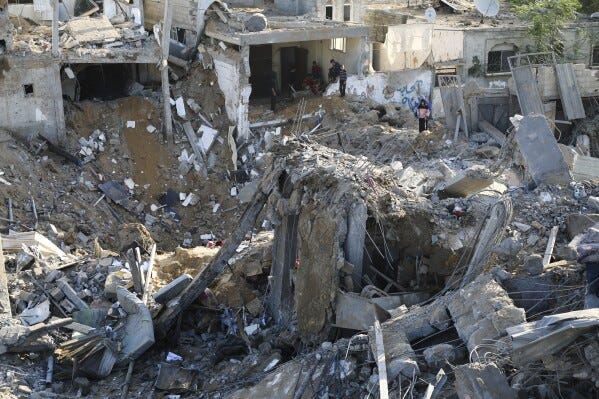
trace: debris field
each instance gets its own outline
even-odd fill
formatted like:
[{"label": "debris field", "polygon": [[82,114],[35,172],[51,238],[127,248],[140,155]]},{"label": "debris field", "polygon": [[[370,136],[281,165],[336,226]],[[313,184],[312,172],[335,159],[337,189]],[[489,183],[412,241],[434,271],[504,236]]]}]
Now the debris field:
[{"label": "debris field", "polygon": [[[177,5],[126,3],[77,1],[70,16],[70,4],[32,6],[32,17],[0,12],[0,23],[10,25],[11,41],[0,40],[0,86],[15,58],[26,64],[60,50],[58,71],[64,136],[58,140],[38,126],[24,133],[0,119],[0,396],[8,398],[469,398],[594,398],[599,389],[599,104],[588,88],[565,84],[594,72],[583,65],[557,61],[553,53],[512,54],[505,82],[489,85],[455,74],[438,74],[438,85],[421,97],[444,109],[421,130],[411,102],[383,101],[355,90],[370,74],[351,70],[348,93],[340,97],[336,76],[321,87],[294,85],[295,70],[287,71],[273,111],[267,95],[245,93],[242,81],[258,93],[269,74],[254,67],[251,46],[263,46],[268,33],[310,35],[328,43],[331,32],[342,32],[349,50],[367,29],[363,26],[276,15],[270,10],[208,1],[197,30],[170,28],[181,16]],[[472,1],[433,2],[439,13],[475,18]],[[483,111],[471,116],[469,107],[502,104],[505,96],[512,112],[492,119]],[[51,122],[47,107],[37,104],[39,121]],[[552,90],[556,98],[548,111],[544,92]],[[138,79],[119,80],[132,69]],[[429,7],[419,2],[403,11]],[[49,12],[43,23],[33,17]]]}]

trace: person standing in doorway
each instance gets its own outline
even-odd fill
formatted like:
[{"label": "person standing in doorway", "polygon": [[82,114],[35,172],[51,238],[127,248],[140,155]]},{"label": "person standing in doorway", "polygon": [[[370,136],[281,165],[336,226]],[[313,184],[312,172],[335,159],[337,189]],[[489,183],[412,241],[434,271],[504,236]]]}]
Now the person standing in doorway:
[{"label": "person standing in doorway", "polygon": [[340,96],[343,97],[345,96],[346,87],[347,79],[347,72],[344,65],[341,65],[339,75],[339,86]]},{"label": "person standing in doorway", "polygon": [[276,75],[274,71],[272,71],[271,74],[270,83],[269,81],[270,97],[271,109],[274,113],[275,112],[277,96],[276,83]]},{"label": "person standing in doorway", "polygon": [[428,129],[428,120],[430,116],[430,108],[426,100],[425,99],[421,99],[420,103],[417,108],[416,113],[417,118],[418,116],[419,122],[419,132],[421,132]]}]

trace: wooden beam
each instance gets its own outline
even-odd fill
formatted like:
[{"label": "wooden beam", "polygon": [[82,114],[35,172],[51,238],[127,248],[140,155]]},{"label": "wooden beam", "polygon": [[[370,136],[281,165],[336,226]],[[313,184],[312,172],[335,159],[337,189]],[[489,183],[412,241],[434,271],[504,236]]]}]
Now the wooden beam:
[{"label": "wooden beam", "polygon": [[490,123],[482,118],[478,124],[479,128],[483,131],[491,136],[500,146],[504,146],[506,142],[506,137],[503,133]]},{"label": "wooden beam", "polygon": [[173,139],[172,113],[170,101],[170,87],[168,73],[168,64],[170,40],[170,35],[172,19],[172,8],[169,0],[165,0],[164,20],[161,43],[162,47],[161,74],[164,109],[164,116],[165,132],[167,139],[172,141]]},{"label": "wooden beam", "polygon": [[12,317],[8,287],[7,282],[7,278],[5,268],[2,243],[2,238],[0,235],[0,315]]},{"label": "wooden beam", "polygon": [[389,399],[387,376],[386,363],[385,353],[382,332],[380,322],[377,320],[375,320],[374,328],[376,344],[376,355],[377,365],[379,373],[379,385],[380,399]]},{"label": "wooden beam", "polygon": [[559,226],[555,226],[551,229],[543,259],[543,266],[547,266],[550,262],[553,251],[555,244]]},{"label": "wooden beam", "polygon": [[196,156],[196,159],[201,169],[201,174],[202,172],[203,177],[207,178],[207,169],[205,159],[205,154],[203,150],[199,144],[199,141],[195,132],[192,127],[190,122],[188,121],[182,124],[185,133]]},{"label": "wooden beam", "polygon": [[180,295],[177,306],[167,307],[155,320],[155,334],[158,339],[164,339],[180,314],[192,304],[205,290],[225,269],[228,265],[229,259],[234,255],[237,248],[247,232],[253,227],[269,196],[277,179],[278,174],[272,172],[264,177],[250,204],[241,217],[238,227],[225,242],[219,251],[207,267],[199,273]]}]

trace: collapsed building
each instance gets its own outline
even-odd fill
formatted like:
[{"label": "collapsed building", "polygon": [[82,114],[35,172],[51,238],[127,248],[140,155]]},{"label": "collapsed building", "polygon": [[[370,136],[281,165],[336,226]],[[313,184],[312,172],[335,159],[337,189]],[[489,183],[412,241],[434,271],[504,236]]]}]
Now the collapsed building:
[{"label": "collapsed building", "polygon": [[[599,208],[596,123],[598,81],[593,36],[578,36],[581,29],[596,31],[598,22],[585,17],[566,30],[566,56],[531,52],[526,27],[499,18],[480,23],[469,1],[432,2],[438,13],[435,21],[423,16],[425,2],[309,2],[275,1],[273,10],[258,1],[164,1],[144,2],[67,2],[0,5],[0,116],[0,203],[2,231],[0,238],[0,388],[7,397],[290,397],[391,397],[591,397],[599,383],[598,313],[592,306],[592,267]],[[338,83],[323,80],[331,57],[348,70],[348,97],[338,99]],[[421,98],[429,99],[435,114],[428,130],[417,132],[412,112]],[[322,67],[323,93],[310,91],[303,81],[313,60]],[[280,95],[277,112],[265,106],[273,78]]]}]

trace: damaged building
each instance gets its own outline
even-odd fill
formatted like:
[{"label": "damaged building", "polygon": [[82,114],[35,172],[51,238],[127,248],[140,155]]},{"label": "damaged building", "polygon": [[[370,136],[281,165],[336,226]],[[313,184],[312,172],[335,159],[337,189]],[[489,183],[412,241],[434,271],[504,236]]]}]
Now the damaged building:
[{"label": "damaged building", "polygon": [[[517,17],[509,1],[498,5],[494,15],[471,0],[408,1],[174,0],[76,0],[23,2],[0,0],[0,396],[10,398],[116,397],[127,398],[405,398],[592,398],[599,387],[599,134],[599,77],[597,73],[599,20],[585,7],[564,29],[561,51],[536,51],[527,22]],[[343,97],[339,69],[342,64],[347,72],[347,89]],[[423,99],[429,112],[417,111]]]}]

